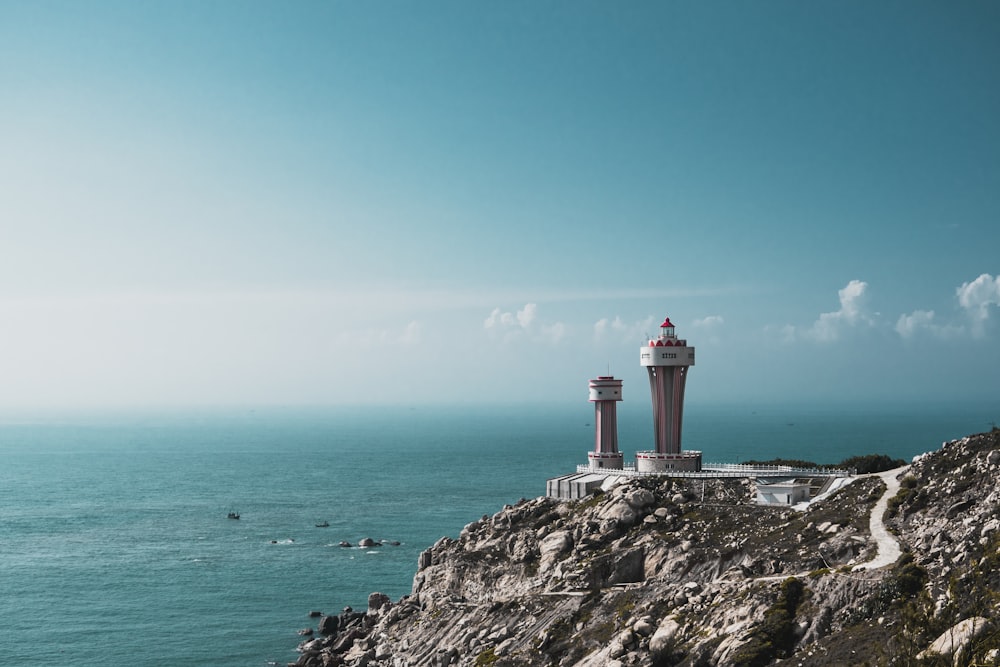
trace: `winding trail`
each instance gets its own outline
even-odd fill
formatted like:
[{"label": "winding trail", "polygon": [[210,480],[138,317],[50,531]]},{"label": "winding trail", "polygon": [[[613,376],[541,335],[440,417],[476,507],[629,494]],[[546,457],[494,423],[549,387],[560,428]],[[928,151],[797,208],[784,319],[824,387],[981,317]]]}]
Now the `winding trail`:
[{"label": "winding trail", "polygon": [[883,519],[890,498],[896,495],[900,487],[899,479],[909,469],[909,465],[872,475],[880,477],[886,485],[886,491],[873,507],[870,517],[869,531],[877,544],[877,555],[873,560],[854,566],[852,571],[869,570],[874,570],[894,564],[902,553],[898,540],[888,530]]},{"label": "winding trail", "polygon": [[[843,479],[843,482],[830,489],[825,493],[809,502],[813,502],[830,494],[857,479],[864,477],[880,477],[886,485],[886,490],[873,507],[870,516],[869,531],[877,546],[876,556],[872,560],[853,566],[852,572],[875,570],[892,565],[897,561],[902,552],[898,541],[888,530],[883,518],[888,506],[889,499],[896,495],[900,487],[899,479],[909,470],[909,464],[901,467],[879,473]],[[752,577],[752,581],[779,581],[792,577],[807,577],[809,572]],[[804,512],[810,503],[802,503],[794,508]],[[718,583],[735,583],[732,579],[717,579]]]}]

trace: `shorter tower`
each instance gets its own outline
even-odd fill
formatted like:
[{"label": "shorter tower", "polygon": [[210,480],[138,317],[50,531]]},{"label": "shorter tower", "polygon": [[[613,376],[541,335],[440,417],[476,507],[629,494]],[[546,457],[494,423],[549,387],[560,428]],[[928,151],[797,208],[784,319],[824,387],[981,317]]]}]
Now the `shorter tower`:
[{"label": "shorter tower", "polygon": [[600,376],[589,381],[589,401],[595,404],[595,443],[594,450],[587,453],[590,469],[623,469],[623,457],[618,448],[616,402],[622,401],[622,380],[609,376]]}]

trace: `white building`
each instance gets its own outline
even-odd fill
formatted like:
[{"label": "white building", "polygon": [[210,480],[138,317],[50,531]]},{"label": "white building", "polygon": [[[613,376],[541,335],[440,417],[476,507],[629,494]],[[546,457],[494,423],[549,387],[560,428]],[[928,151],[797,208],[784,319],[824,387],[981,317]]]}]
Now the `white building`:
[{"label": "white building", "polygon": [[793,479],[779,480],[769,482],[759,478],[756,483],[756,504],[773,505],[792,505],[810,501],[810,484]]}]

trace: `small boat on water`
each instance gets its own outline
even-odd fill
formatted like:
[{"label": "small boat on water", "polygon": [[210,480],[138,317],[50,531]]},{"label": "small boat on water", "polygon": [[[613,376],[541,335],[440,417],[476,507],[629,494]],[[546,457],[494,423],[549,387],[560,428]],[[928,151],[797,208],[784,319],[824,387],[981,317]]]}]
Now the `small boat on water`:
[{"label": "small boat on water", "polygon": [[239,512],[235,512],[231,511],[227,514],[227,519],[239,520],[240,516]]},{"label": "small boat on water", "polygon": [[322,521],[324,522],[315,524],[315,527],[322,528],[329,527],[329,525],[330,525],[328,521]]}]

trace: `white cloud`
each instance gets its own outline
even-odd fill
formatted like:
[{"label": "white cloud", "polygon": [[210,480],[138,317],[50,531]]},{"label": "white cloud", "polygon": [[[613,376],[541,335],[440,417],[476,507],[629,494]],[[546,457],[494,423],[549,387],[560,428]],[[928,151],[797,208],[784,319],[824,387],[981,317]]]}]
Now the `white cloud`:
[{"label": "white cloud", "polygon": [[528,303],[515,312],[503,311],[498,307],[493,309],[490,314],[484,321],[484,328],[502,333],[503,340],[508,341],[523,336],[528,336],[536,340],[542,340],[548,342],[557,342],[566,336],[567,327],[561,322],[541,322],[538,318],[538,307],[536,303]]},{"label": "white cloud", "polygon": [[557,322],[550,325],[543,325],[541,329],[543,337],[553,343],[558,343],[567,335],[567,327],[561,322]]},{"label": "white cloud", "polygon": [[484,328],[489,329],[496,327],[501,320],[502,316],[500,308],[496,307],[484,321]]},{"label": "white cloud", "polygon": [[640,342],[646,340],[656,328],[657,321],[652,316],[632,323],[626,323],[618,315],[613,320],[606,318],[599,319],[594,325],[594,335],[596,340],[601,341],[610,338],[617,341],[628,342]]},{"label": "white cloud", "polygon": [[995,278],[991,275],[984,273],[971,282],[963,283],[956,291],[959,303],[971,317],[973,321],[972,333],[976,336],[982,336],[984,332],[984,325],[990,314],[990,306],[1000,305],[1000,275]]},{"label": "white cloud", "polygon": [[516,317],[518,324],[523,328],[528,328],[536,318],[537,312],[537,305],[534,303],[527,303],[522,309],[517,312]]},{"label": "white cloud", "polygon": [[484,327],[488,329],[494,328],[498,326],[507,327],[518,326],[523,329],[529,328],[536,317],[537,313],[537,305],[533,303],[529,303],[515,313],[509,312],[504,312],[498,307],[493,310],[484,322]]},{"label": "white cloud", "polygon": [[715,329],[724,324],[724,318],[717,315],[712,315],[699,319],[695,319],[692,323],[692,328],[705,329]]},{"label": "white cloud", "polygon": [[900,315],[895,326],[895,329],[899,335],[905,338],[909,338],[922,329],[927,329],[934,326],[934,319],[935,315],[934,311],[917,310],[909,315]]},{"label": "white cloud", "polygon": [[910,339],[924,332],[941,339],[948,339],[963,335],[965,331],[963,327],[950,324],[939,324],[936,320],[935,311],[917,310],[908,315],[904,314],[899,317],[895,326],[895,330],[903,339]]},{"label": "white cloud", "polygon": [[693,320],[691,324],[692,331],[697,339],[691,342],[695,344],[698,342],[706,343],[707,342],[715,344],[719,343],[721,339],[719,334],[723,331],[725,321],[723,317],[718,315],[712,315]]},{"label": "white cloud", "polygon": [[[871,313],[867,308],[867,292],[868,286],[866,282],[854,279],[850,281],[846,286],[838,291],[840,307],[837,311],[821,313],[815,322],[808,328],[798,327],[791,325],[769,325],[763,328],[765,335],[786,344],[801,340],[808,340],[824,343],[836,342],[849,330],[876,326],[875,317],[879,313]],[[703,319],[711,320],[711,317]]]},{"label": "white cloud", "polygon": [[839,339],[845,330],[862,326],[871,326],[874,322],[866,308],[868,283],[858,280],[851,280],[846,286],[838,291],[840,309],[834,312],[822,313],[809,330],[803,333],[807,337],[820,342],[831,342]]},{"label": "white cloud", "polygon": [[960,323],[940,323],[934,310],[916,310],[909,314],[901,315],[896,322],[895,330],[903,339],[910,339],[922,334],[928,334],[941,339],[965,336],[982,337],[985,333],[985,325],[991,314],[991,306],[1000,306],[1000,276],[996,277],[984,273],[972,281],[963,283],[955,292],[960,306],[971,321],[971,327]]},{"label": "white cloud", "polygon": [[523,308],[515,313],[507,312],[503,312],[498,308],[494,308],[489,317],[488,316],[482,325],[488,329],[492,329],[498,326],[509,327],[518,326],[523,329],[527,329],[535,319],[535,317],[538,312],[538,305],[531,303],[526,303]]}]

